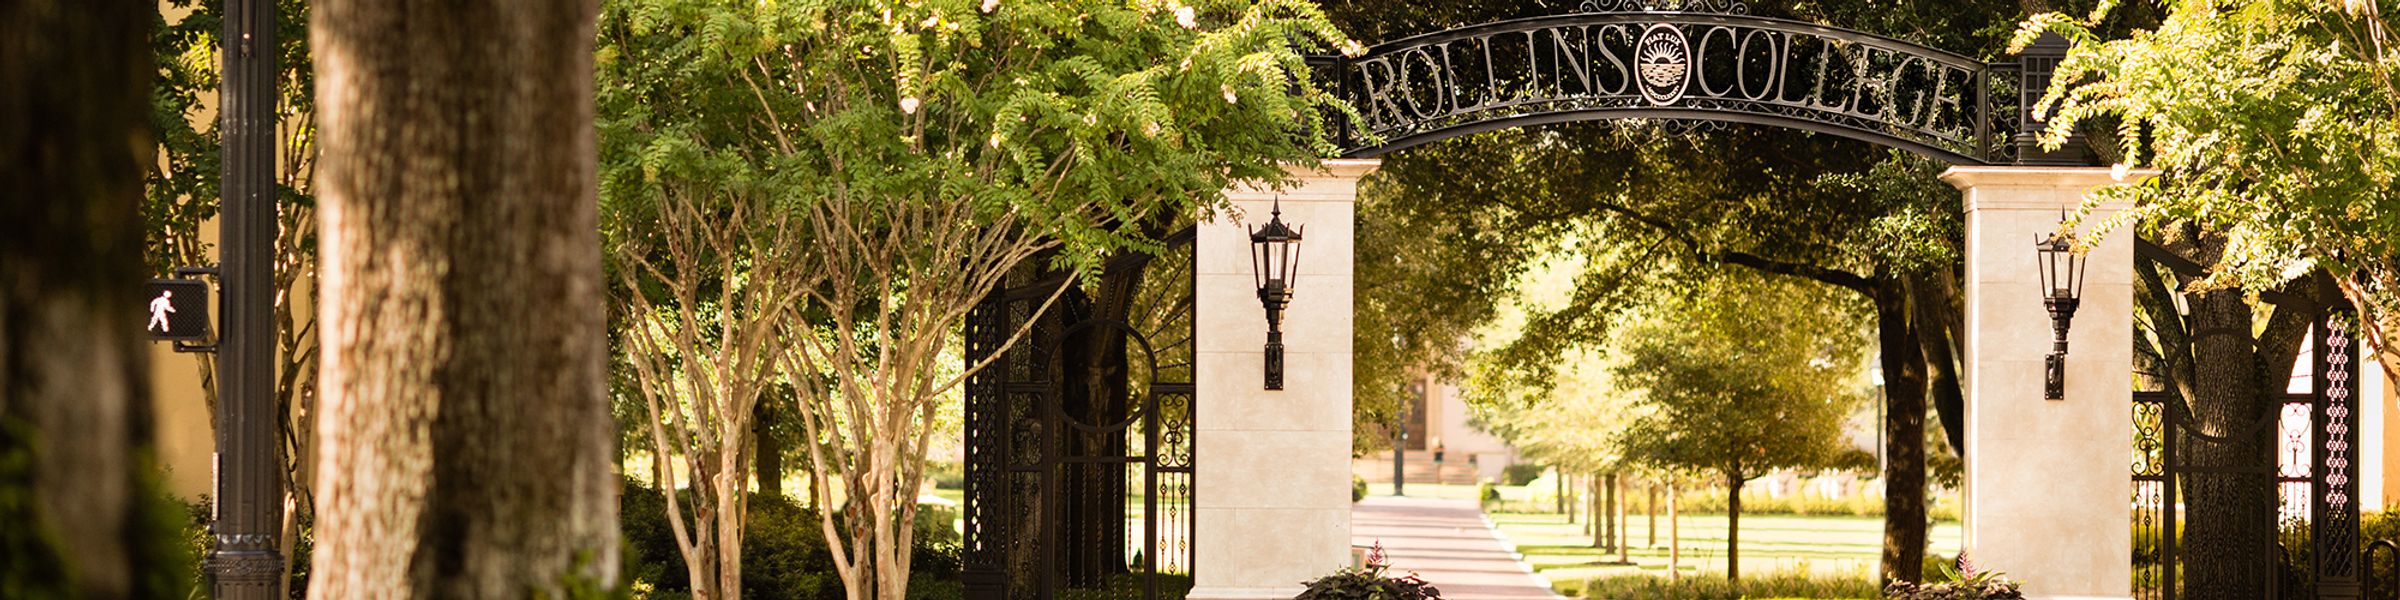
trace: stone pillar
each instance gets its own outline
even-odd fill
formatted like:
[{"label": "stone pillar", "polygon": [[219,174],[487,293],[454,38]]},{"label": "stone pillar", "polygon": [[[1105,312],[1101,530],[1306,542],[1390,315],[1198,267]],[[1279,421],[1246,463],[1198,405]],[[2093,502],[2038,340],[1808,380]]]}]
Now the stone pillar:
[{"label": "stone pillar", "polygon": [[[1244,600],[1293,597],[1302,583],[1349,565],[1352,360],[1353,220],[1358,180],[1380,163],[1374,160],[1333,160],[1316,170],[1294,169],[1300,181],[1283,192],[1237,188],[1226,192],[1239,210],[1202,224],[1196,237],[1197,399],[1195,588],[1188,597],[1198,600]],[[1278,196],[1285,223],[1304,228],[1294,294],[1283,324],[1286,347],[1285,388],[1277,391],[1264,390],[1265,311],[1256,295],[1246,225],[1264,225]]]},{"label": "stone pillar", "polygon": [[[2089,252],[2081,305],[2072,322],[2063,401],[2045,400],[2045,356],[2052,348],[2053,332],[2037,273],[2036,240],[2056,230],[2061,208],[2077,207],[2089,191],[2113,184],[2138,182],[2150,172],[2118,179],[2105,167],[1958,167],[1941,176],[1965,192],[1965,329],[1964,333],[1966,552],[1977,568],[2000,571],[2021,582],[2030,598],[2126,598],[2130,597],[2131,523],[2130,498],[2133,232],[2116,230]],[[2125,207],[2101,206],[2087,224]]]}]

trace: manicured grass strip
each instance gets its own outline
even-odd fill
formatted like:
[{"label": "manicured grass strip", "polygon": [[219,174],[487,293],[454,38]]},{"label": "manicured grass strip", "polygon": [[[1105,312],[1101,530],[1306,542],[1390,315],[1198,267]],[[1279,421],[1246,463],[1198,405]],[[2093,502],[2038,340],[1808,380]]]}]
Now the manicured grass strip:
[{"label": "manicured grass strip", "polygon": [[[1876,517],[1745,515],[1742,519],[1742,572],[1761,575],[1779,572],[1827,577],[1872,573],[1880,554],[1882,521]],[[1647,518],[1635,513],[1627,522],[1630,565],[1615,564],[1618,554],[1594,549],[1584,523],[1567,524],[1563,515],[1545,514],[1494,513],[1488,515],[1538,573],[1551,580],[1562,594],[1579,589],[1585,579],[1622,575],[1665,576],[1667,563],[1668,526],[1662,514],[1656,547],[1649,544]],[[1725,567],[1725,515],[1681,515],[1684,572],[1721,580]],[[1958,523],[1938,523],[1931,532],[1933,552],[1949,555],[1956,553],[1961,535]]]}]

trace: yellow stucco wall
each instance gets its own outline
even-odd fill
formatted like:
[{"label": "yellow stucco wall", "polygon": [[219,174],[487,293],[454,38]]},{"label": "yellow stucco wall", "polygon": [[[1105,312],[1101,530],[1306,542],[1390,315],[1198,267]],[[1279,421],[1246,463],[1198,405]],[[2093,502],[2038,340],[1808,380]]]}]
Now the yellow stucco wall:
[{"label": "yellow stucco wall", "polygon": [[165,484],[170,491],[179,497],[193,499],[210,493],[213,487],[213,462],[214,446],[210,410],[205,401],[198,362],[193,355],[173,353],[170,344],[156,343],[150,359],[151,386],[157,450],[160,465],[165,471]]}]

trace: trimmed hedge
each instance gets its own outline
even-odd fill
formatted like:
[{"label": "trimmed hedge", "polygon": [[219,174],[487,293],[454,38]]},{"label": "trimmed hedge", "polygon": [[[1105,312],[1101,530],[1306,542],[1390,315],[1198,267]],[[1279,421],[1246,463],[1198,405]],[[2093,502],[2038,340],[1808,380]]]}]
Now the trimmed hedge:
[{"label": "trimmed hedge", "polygon": [[1501,479],[1502,483],[1509,486],[1524,486],[1541,477],[1548,467],[1544,465],[1529,463],[1515,463],[1503,468]]},{"label": "trimmed hedge", "polygon": [[[1813,516],[1818,515],[1855,516],[1882,516],[1884,499],[1880,495],[1855,494],[1844,500],[1806,494],[1791,494],[1779,498],[1760,493],[1750,492],[1743,495],[1743,514]],[[1727,508],[1724,493],[1720,490],[1687,494],[1681,501],[1681,511],[1686,513],[1723,514]],[[1927,517],[1939,521],[1955,521],[1961,518],[1959,507],[1955,501],[1946,501],[1938,496],[1928,497]]]},{"label": "trimmed hedge", "polygon": [[1801,572],[1778,572],[1760,576],[1746,577],[1738,581],[1729,580],[1720,574],[1695,574],[1673,579],[1663,575],[1646,573],[1623,573],[1585,580],[1581,597],[1597,600],[1642,600],[1664,598],[1687,600],[1736,600],[1751,598],[1867,599],[1883,597],[1873,578],[1864,574],[1843,576],[1817,575]]}]

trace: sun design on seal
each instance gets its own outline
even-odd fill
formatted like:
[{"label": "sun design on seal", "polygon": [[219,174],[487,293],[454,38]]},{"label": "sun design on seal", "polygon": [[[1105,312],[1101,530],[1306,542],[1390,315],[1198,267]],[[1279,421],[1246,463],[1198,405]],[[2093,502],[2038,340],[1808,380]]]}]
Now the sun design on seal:
[{"label": "sun design on seal", "polygon": [[1654,87],[1665,88],[1673,86],[1685,77],[1686,49],[1677,40],[1663,37],[1655,37],[1643,45],[1638,55],[1639,71],[1644,81]]}]

